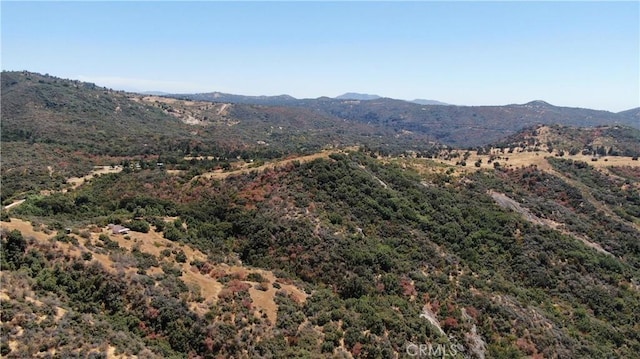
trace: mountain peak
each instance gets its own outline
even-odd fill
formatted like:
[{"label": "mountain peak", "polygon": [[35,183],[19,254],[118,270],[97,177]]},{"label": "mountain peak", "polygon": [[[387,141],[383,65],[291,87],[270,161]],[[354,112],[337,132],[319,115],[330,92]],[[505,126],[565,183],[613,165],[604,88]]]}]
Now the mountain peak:
[{"label": "mountain peak", "polygon": [[526,106],[545,107],[552,107],[554,106],[545,101],[541,100],[535,100],[525,104]]}]

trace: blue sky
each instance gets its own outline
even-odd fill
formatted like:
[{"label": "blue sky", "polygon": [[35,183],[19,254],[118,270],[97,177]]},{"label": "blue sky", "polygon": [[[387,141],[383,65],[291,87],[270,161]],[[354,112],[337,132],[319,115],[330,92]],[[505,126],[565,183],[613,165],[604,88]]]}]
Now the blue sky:
[{"label": "blue sky", "polygon": [[115,89],[178,92],[205,92],[216,91],[249,95],[289,94],[298,98],[340,95],[345,92],[362,92],[403,99],[423,98],[464,105],[500,105],[541,99],[556,105],[619,111],[640,106],[640,2],[232,2],[13,2],[1,1],[2,70],[26,70],[88,81]]}]

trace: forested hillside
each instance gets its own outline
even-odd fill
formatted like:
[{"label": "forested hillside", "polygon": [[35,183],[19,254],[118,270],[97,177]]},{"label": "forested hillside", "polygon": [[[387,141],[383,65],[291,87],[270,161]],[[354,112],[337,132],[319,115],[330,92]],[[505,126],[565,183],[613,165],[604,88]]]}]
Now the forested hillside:
[{"label": "forested hillside", "polygon": [[94,165],[118,164],[126,159],[140,161],[153,165],[158,162],[176,164],[186,156],[205,156],[213,158],[218,166],[227,166],[229,162],[272,159],[294,154],[312,153],[325,148],[362,145],[397,153],[407,150],[427,150],[435,146],[428,136],[421,134],[398,133],[393,129],[352,122],[298,108],[221,104],[214,106],[209,103],[173,100],[115,91],[88,83],[26,72],[2,72],[2,157],[3,203],[43,190],[60,189],[65,186],[65,178],[87,174]]},{"label": "forested hillside", "polygon": [[[432,142],[430,135],[400,129],[381,117],[370,122],[339,117],[318,109],[195,101],[125,93],[36,73],[2,73],[2,196],[0,262],[0,353],[3,357],[276,358],[350,358],[444,357],[451,358],[632,358],[640,351],[640,171],[637,130],[617,125],[587,129],[557,125],[530,127],[507,138],[471,148],[454,148]],[[525,105],[550,111],[545,103]],[[434,118],[433,127],[448,125]],[[456,111],[435,105],[436,111]]]},{"label": "forested hillside", "polygon": [[[559,177],[534,167],[482,171],[460,178],[438,171],[439,166],[423,159],[421,174],[411,169],[411,162],[398,159],[385,164],[366,153],[352,152],[260,172],[243,173],[220,181],[194,180],[158,169],[136,170],[101,176],[72,193],[30,198],[10,213],[42,224],[52,239],[42,242],[5,231],[3,248],[4,286],[20,283],[23,295],[5,291],[4,312],[5,341],[17,341],[21,335],[53,330],[55,324],[76,320],[84,326],[65,332],[65,340],[3,349],[8,355],[23,356],[54,349],[61,353],[92,350],[76,341],[101,322],[102,338],[124,354],[228,356],[329,356],[343,352],[358,357],[391,357],[396,353],[407,356],[407,346],[417,343],[446,345],[453,357],[631,357],[640,347],[639,329],[640,297],[640,250],[638,178],[604,175],[587,164],[551,159],[550,164],[565,175]],[[187,244],[207,255],[197,260],[124,249],[112,239],[87,232],[91,223],[100,226],[117,222],[141,232],[157,231],[177,245]],[[305,291],[304,299],[284,289],[274,293],[278,312],[274,322],[257,314],[258,298],[249,291],[261,282],[265,291],[282,285],[257,277],[222,277],[213,270],[223,263],[268,269]],[[190,310],[207,289],[184,285],[191,270],[217,280],[227,290],[203,301],[207,310]],[[62,242],[83,253],[104,253],[128,276],[113,276],[87,254],[51,257],[48,248]],[[27,310],[39,316],[44,309],[47,320],[27,328],[17,315]],[[132,294],[150,290],[151,301],[142,302]],[[62,298],[54,304],[32,306],[33,299],[49,304],[55,296]],[[99,292],[82,292],[88,280]],[[55,305],[67,313],[54,320]],[[176,271],[170,267],[181,261],[186,263]],[[60,230],[72,227],[72,235]]]},{"label": "forested hillside", "polygon": [[502,106],[466,106],[444,105],[423,105],[411,102],[387,98],[381,98],[369,100],[348,100],[323,97],[316,99],[303,99],[297,100],[287,97],[285,101],[280,97],[270,97],[264,98],[219,96],[215,94],[174,95],[178,98],[214,102],[224,100],[242,103],[258,103],[272,106],[305,108],[321,114],[348,120],[352,122],[391,128],[398,132],[408,131],[415,134],[423,134],[434,138],[439,142],[447,145],[461,148],[473,146],[486,145],[518,132],[524,128],[542,124],[550,125],[555,124],[569,126],[621,125],[638,127],[639,120],[637,108],[617,113],[580,108],[574,108],[555,106],[542,101],[534,101],[524,104],[514,104]]}]

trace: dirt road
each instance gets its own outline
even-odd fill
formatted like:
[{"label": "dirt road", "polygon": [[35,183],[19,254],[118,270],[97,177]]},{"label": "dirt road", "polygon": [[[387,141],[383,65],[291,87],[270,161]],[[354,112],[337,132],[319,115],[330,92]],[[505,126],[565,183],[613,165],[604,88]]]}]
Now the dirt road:
[{"label": "dirt road", "polygon": [[266,170],[284,166],[296,162],[305,163],[320,158],[328,158],[331,154],[340,153],[350,150],[355,150],[353,148],[342,150],[333,150],[323,151],[309,155],[295,157],[278,160],[274,162],[269,162],[259,166],[252,166],[249,164],[237,169],[228,171],[218,170],[211,172],[204,173],[193,178],[192,180],[197,180],[198,178],[202,178],[210,180],[213,179],[224,179],[230,176],[241,174],[249,173],[254,171],[261,172]]}]

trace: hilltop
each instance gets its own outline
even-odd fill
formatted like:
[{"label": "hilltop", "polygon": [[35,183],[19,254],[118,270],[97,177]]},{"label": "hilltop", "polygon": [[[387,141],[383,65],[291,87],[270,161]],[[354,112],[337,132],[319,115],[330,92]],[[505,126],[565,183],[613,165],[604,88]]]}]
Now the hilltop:
[{"label": "hilltop", "polygon": [[635,108],[624,111],[619,112],[620,115],[627,117],[631,119],[635,119],[636,120],[636,124],[640,122],[640,107],[636,108]]}]

